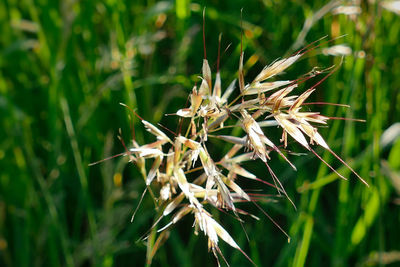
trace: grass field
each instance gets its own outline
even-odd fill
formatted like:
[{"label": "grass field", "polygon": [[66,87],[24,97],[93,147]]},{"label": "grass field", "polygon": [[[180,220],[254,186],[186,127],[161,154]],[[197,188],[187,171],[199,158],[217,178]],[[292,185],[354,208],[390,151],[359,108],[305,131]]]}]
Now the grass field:
[{"label": "grass field", "polygon": [[[188,93],[199,78],[203,56],[202,31],[202,13],[205,6],[207,56],[213,71],[216,65],[219,33],[223,33],[222,42],[221,73],[224,89],[236,78],[240,52],[242,7],[245,60],[245,71],[251,79],[266,65],[325,36],[327,41],[345,35],[312,51],[286,71],[297,77],[317,66],[324,68],[340,64],[343,57],[324,55],[329,45],[344,44],[351,48],[338,71],[319,86],[311,100],[347,104],[352,108],[323,105],[314,107],[327,116],[366,119],[365,123],[340,120],[329,121],[329,127],[319,129],[328,144],[370,184],[368,188],[336,159],[321,149],[316,151],[349,180],[343,181],[311,153],[292,158],[299,171],[293,172],[285,162],[275,157],[271,163],[297,207],[297,212],[286,198],[272,197],[259,204],[290,234],[291,242],[265,217],[257,210],[252,210],[261,220],[246,219],[245,227],[250,239],[248,243],[239,223],[230,217],[213,212],[243,249],[258,266],[398,266],[400,261],[400,17],[376,1],[237,1],[144,1],[110,0],[104,1],[0,0],[0,266],[142,266],[146,264],[146,243],[139,240],[149,229],[156,213],[152,199],[146,195],[133,223],[129,220],[146,185],[138,170],[123,156],[89,167],[90,163],[125,151],[118,138],[119,130],[127,145],[132,136],[131,113],[118,103],[126,103],[150,123],[161,123],[174,131],[178,125],[177,117],[163,115],[175,112],[186,103]],[[207,250],[207,240],[203,235],[193,236],[192,219],[186,218],[171,231],[169,238],[154,257],[152,266],[215,266],[215,259]],[[238,251],[221,242],[220,247],[231,266],[251,266],[250,262]],[[138,119],[134,119],[136,140],[143,144],[151,139]],[[271,179],[261,164],[249,165],[259,178]],[[340,14],[339,2],[361,12],[356,15]],[[221,156],[230,146],[216,141],[213,153]],[[276,195],[276,191],[265,186],[263,193]],[[299,152],[307,152],[297,144],[289,148]],[[281,133],[278,129],[271,138],[278,142]]]}]

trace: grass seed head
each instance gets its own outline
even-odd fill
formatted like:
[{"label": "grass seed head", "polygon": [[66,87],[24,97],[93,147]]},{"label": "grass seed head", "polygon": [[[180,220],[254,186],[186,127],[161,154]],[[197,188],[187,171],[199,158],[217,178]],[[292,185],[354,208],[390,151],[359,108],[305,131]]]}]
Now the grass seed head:
[{"label": "grass seed head", "polygon": [[[154,227],[161,221],[169,219],[168,223],[158,230],[162,238],[169,236],[162,233],[175,225],[185,216],[194,215],[196,235],[200,229],[208,238],[208,247],[215,255],[222,254],[218,246],[219,238],[239,250],[251,261],[225,229],[213,217],[205,208],[215,208],[221,211],[231,212],[242,225],[243,221],[238,213],[257,218],[256,216],[235,207],[236,202],[255,202],[262,197],[253,195],[241,188],[237,180],[244,178],[249,182],[261,182],[275,188],[278,194],[283,194],[291,201],[279,179],[268,164],[271,152],[277,152],[295,169],[293,165],[271,140],[262,127],[277,126],[282,127],[282,142],[285,149],[288,144],[288,137],[291,137],[308,151],[312,152],[333,170],[338,173],[312,149],[312,145],[322,146],[336,157],[354,173],[353,169],[333,152],[318,131],[317,125],[326,125],[329,118],[312,111],[302,111],[305,102],[321,82],[328,77],[330,73],[315,85],[298,96],[291,93],[305,80],[324,72],[312,70],[306,76],[280,81],[265,81],[282,73],[299,59],[304,53],[298,53],[292,56],[278,60],[265,67],[250,84],[245,84],[243,65],[244,54],[241,49],[239,62],[238,81],[233,81],[224,91],[219,70],[219,58],[213,89],[211,69],[206,58],[205,42],[201,82],[199,89],[194,85],[190,95],[190,106],[179,109],[175,114],[182,120],[186,118],[190,120],[185,124],[181,123],[179,133],[172,138],[152,124],[139,117],[147,131],[156,137],[158,141],[140,146],[134,139],[133,146],[123,155],[129,155],[141,171],[148,190],[153,198],[160,215]],[[273,184],[256,177],[253,173],[241,166],[245,162],[260,159],[271,175]],[[218,162],[207,150],[207,145],[212,143],[208,137],[215,138],[224,141],[226,145],[233,146]],[[240,136],[221,135],[215,133],[227,127],[240,128],[245,132]],[[344,47],[330,47],[330,53],[345,53]],[[148,172],[146,168],[146,160],[151,160],[152,164]],[[229,103],[229,98],[236,91],[237,97]],[[158,194],[154,194],[152,188],[159,190]],[[186,129],[182,129],[182,125],[188,125]],[[269,219],[276,223],[263,211]],[[238,83],[239,90],[235,89]],[[248,154],[246,150],[252,150]]]}]

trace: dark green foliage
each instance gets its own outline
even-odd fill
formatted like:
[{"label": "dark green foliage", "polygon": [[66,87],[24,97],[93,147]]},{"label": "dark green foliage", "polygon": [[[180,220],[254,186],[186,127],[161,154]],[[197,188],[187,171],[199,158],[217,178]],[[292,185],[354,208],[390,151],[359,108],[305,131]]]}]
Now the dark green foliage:
[{"label": "dark green foliage", "polygon": [[[293,52],[291,47],[302,29],[304,21],[324,5],[326,1],[201,1],[197,3],[183,0],[157,2],[113,0],[102,1],[0,0],[0,266],[144,266],[146,257],[146,243],[137,240],[150,228],[155,212],[151,197],[145,197],[134,222],[130,224],[130,218],[144,189],[144,182],[136,168],[122,156],[88,168],[90,163],[125,151],[117,137],[119,127],[128,146],[132,135],[130,112],[118,104],[122,102],[134,108],[140,116],[153,123],[159,122],[175,132],[179,120],[174,116],[163,116],[182,107],[201,70],[203,51],[201,28],[202,24],[202,7],[206,5],[206,38],[208,59],[215,74],[219,33],[223,33],[222,50],[231,45],[221,58],[221,72],[224,89],[236,76],[240,52],[240,11],[243,6],[245,66],[247,77],[253,78],[265,65]],[[228,216],[217,217],[247,254],[260,266],[321,266],[321,262],[333,266],[375,265],[387,263],[391,256],[400,263],[400,187],[400,138],[388,143],[382,143],[381,135],[393,124],[400,121],[400,56],[399,45],[400,18],[372,1],[362,1],[362,13],[355,17],[329,13],[315,23],[306,36],[304,46],[326,35],[328,40],[346,34],[331,45],[344,43],[352,48],[352,54],[345,57],[339,70],[318,87],[312,100],[352,105],[350,109],[330,106],[315,107],[327,116],[366,119],[366,123],[347,121],[331,121],[328,128],[320,130],[330,146],[370,184],[369,189],[328,153],[318,152],[350,180],[342,181],[313,155],[291,157],[299,171],[293,172],[286,162],[273,155],[271,164],[299,209],[295,211],[286,198],[274,198],[277,202],[265,202],[260,205],[291,235],[291,242],[263,215],[254,208],[261,221],[246,218],[245,227],[250,238],[248,243],[240,224]],[[153,261],[153,266],[215,266],[215,261],[207,249],[206,237],[193,235],[189,217],[178,224]],[[322,55],[321,50],[329,45],[324,43],[321,48],[313,50],[288,70],[293,76],[302,74],[317,66],[325,68],[341,62],[341,58]],[[221,249],[231,266],[251,265],[241,253],[221,242]],[[151,139],[138,120],[134,118],[136,140],[140,143]],[[270,181],[267,169],[255,163],[254,173]],[[244,188],[264,188],[264,193],[276,194],[272,189],[253,183]],[[280,131],[272,130],[272,139],[277,143]],[[224,145],[212,152],[225,151],[230,147],[220,142],[215,143]],[[299,145],[288,146],[293,150],[304,152]],[[307,82],[306,87],[315,84],[319,78]]]}]

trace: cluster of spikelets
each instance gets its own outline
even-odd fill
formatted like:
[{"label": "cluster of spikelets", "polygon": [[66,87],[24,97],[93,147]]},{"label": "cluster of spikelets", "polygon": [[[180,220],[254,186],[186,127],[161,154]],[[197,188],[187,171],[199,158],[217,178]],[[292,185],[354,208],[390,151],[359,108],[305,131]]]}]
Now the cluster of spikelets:
[{"label": "cluster of spikelets", "polygon": [[[284,195],[290,200],[278,178],[268,164],[272,153],[278,153],[292,168],[296,169],[285,155],[289,135],[305,149],[312,152],[323,161],[313,150],[312,145],[319,145],[334,155],[365,183],[365,181],[334,153],[318,132],[316,125],[326,125],[329,118],[316,112],[302,111],[305,101],[314,91],[316,86],[326,78],[331,72],[315,85],[299,95],[291,95],[291,92],[307,79],[323,72],[315,70],[295,80],[269,81],[286,70],[307,52],[316,47],[308,47],[286,58],[280,59],[265,67],[252,82],[246,84],[243,72],[243,51],[240,57],[238,76],[239,91],[235,89],[236,80],[230,84],[226,90],[222,91],[220,73],[216,73],[214,83],[212,81],[212,74],[206,56],[203,61],[201,84],[193,88],[190,95],[190,107],[180,109],[175,114],[183,120],[187,119],[187,129],[181,134],[175,134],[173,138],[154,125],[142,119],[141,120],[146,130],[156,137],[156,141],[141,146],[133,139],[133,147],[127,149],[126,153],[141,171],[147,187],[154,199],[156,209],[160,211],[151,229],[156,229],[156,225],[168,216],[170,222],[158,230],[160,234],[156,244],[161,243],[166,237],[165,233],[185,216],[194,216],[194,233],[203,232],[208,238],[208,247],[218,260],[218,254],[223,257],[218,245],[220,239],[239,250],[251,261],[221,224],[215,220],[206,207],[212,206],[220,210],[224,209],[233,213],[240,223],[242,223],[241,215],[256,217],[236,207],[235,202],[253,202],[256,206],[257,197],[247,193],[237,184],[236,179],[240,177],[263,182],[276,188],[277,192]],[[216,162],[209,153],[206,145],[210,138],[217,138],[232,143],[232,147],[226,155]],[[271,175],[273,183],[269,183],[258,178],[240,164],[250,160],[261,160]],[[281,145],[276,145],[266,135],[266,131],[262,129],[268,126],[279,126],[282,130]],[[228,127],[242,127],[244,134],[240,137],[215,134],[226,127],[225,122],[230,122]],[[150,159],[152,163],[151,168],[147,171],[145,161]],[[323,162],[342,178],[344,177],[328,164]],[[233,101],[229,102],[230,95],[236,95]],[[154,255],[155,251],[148,251],[149,255]],[[159,189],[158,193],[153,192],[153,188]]]}]

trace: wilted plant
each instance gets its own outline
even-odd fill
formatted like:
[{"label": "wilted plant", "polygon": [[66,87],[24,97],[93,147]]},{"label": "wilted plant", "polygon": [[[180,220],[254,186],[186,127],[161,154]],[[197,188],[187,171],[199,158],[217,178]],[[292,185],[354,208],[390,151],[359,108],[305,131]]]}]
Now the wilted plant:
[{"label": "wilted plant", "polygon": [[[151,192],[158,214],[148,236],[143,239],[148,240],[147,263],[151,263],[153,257],[159,246],[168,236],[168,230],[185,216],[192,215],[194,219],[194,233],[203,232],[208,238],[208,248],[213,252],[218,262],[218,254],[223,257],[218,245],[220,238],[231,246],[239,250],[251,261],[221,224],[217,222],[205,207],[212,206],[219,210],[223,209],[232,212],[239,222],[243,223],[240,215],[257,217],[243,210],[236,208],[235,202],[251,202],[259,208],[257,202],[259,197],[245,192],[236,182],[238,176],[267,184],[275,188],[279,194],[285,195],[294,206],[280,181],[268,163],[271,159],[270,154],[277,152],[295,171],[296,168],[285,155],[290,153],[286,149],[289,135],[307,150],[313,153],[341,178],[346,179],[316,153],[311,146],[318,145],[327,150],[351,170],[363,183],[367,184],[352,168],[333,152],[318,131],[317,125],[326,125],[330,118],[319,113],[302,110],[303,106],[311,103],[304,103],[315,90],[317,86],[335,71],[334,67],[323,69],[316,68],[299,78],[291,80],[270,80],[283,72],[302,57],[306,53],[321,45],[315,42],[307,47],[285,58],[277,60],[263,69],[250,84],[245,82],[243,68],[244,54],[241,50],[238,74],[238,83],[239,91],[234,99],[229,101],[235,90],[236,81],[232,82],[226,90],[222,90],[219,68],[220,51],[218,47],[217,70],[213,84],[211,71],[206,54],[206,48],[204,43],[204,56],[200,87],[194,86],[190,95],[190,107],[180,109],[174,114],[181,118],[180,124],[182,128],[184,118],[188,121],[186,129],[180,129],[179,133],[171,137],[154,125],[143,119],[128,107],[141,121],[148,132],[156,137],[156,141],[148,144],[140,145],[132,139],[132,147],[126,147],[125,155],[140,169],[145,181],[147,190]],[[252,173],[241,166],[243,162],[260,159],[266,166],[274,183],[268,182],[258,178]],[[210,138],[221,139],[233,145],[222,159],[216,160],[208,153],[207,144]],[[277,126],[282,128],[282,147],[274,144],[263,129],[269,126]],[[300,95],[291,95],[292,91],[309,79],[322,74],[327,74],[321,80]],[[244,135],[240,137],[217,134],[227,127],[238,127],[243,129]],[[172,214],[167,224],[156,231],[156,227],[162,219]],[[151,169],[146,169],[145,160],[152,160]],[[287,235],[264,211],[262,212]],[[153,192],[153,188],[157,188],[160,192]],[[137,208],[132,217],[133,221]],[[157,240],[154,236],[159,233]],[[229,126],[224,125],[229,121]]]}]

